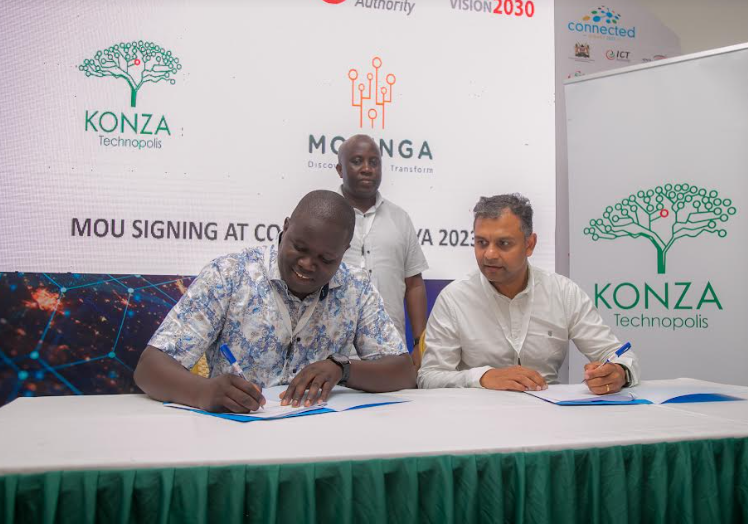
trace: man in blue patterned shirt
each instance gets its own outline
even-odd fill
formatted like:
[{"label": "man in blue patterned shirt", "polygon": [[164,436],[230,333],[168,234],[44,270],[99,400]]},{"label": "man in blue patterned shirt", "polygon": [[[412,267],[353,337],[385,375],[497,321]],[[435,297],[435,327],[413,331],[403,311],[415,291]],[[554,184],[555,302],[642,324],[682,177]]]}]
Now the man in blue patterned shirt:
[{"label": "man in blue patterned shirt", "polygon": [[[307,405],[326,400],[333,386],[339,383],[364,391],[381,392],[415,387],[415,373],[400,335],[384,309],[383,301],[365,273],[341,263],[354,231],[355,219],[353,210],[343,197],[331,191],[314,191],[305,196],[285,223],[279,246],[248,248],[242,252],[217,258],[204,268],[152,337],[135,370],[135,381],[140,388],[153,398],[185,404],[212,411],[249,412],[266,403],[261,388],[284,384],[290,384],[283,395],[283,404]],[[244,378],[232,375],[230,367],[219,351],[221,344],[229,345],[244,373]],[[207,380],[188,371],[205,352],[211,372]],[[355,350],[362,360],[350,362],[346,355]]]}]

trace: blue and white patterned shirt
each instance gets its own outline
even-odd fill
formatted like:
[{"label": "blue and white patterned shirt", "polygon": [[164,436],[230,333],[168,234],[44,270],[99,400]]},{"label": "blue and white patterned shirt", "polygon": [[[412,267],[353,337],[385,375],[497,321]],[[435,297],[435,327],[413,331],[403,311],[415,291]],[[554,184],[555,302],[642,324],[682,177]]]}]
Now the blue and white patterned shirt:
[{"label": "blue and white patterned shirt", "polygon": [[[290,293],[286,284],[281,278],[277,263],[277,246],[249,248],[239,253],[219,257],[206,266],[167,316],[149,342],[190,369],[205,352],[212,376],[230,373],[230,367],[218,349],[224,342],[232,350],[247,379],[264,388],[287,383],[307,365],[324,359],[333,353],[350,354],[353,350],[364,360],[408,353],[396,328],[385,311],[382,299],[364,272],[342,264],[326,288],[301,300]],[[294,338],[284,325],[278,299],[282,300],[288,310],[293,330],[309,307],[316,306],[308,321]]]}]

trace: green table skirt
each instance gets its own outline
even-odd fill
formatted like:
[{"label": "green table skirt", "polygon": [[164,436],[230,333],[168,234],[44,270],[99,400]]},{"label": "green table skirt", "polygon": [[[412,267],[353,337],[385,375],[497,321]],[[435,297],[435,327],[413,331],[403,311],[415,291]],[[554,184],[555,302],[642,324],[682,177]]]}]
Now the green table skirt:
[{"label": "green table skirt", "polygon": [[458,523],[491,522],[514,523],[617,523],[642,522],[713,523],[748,522],[748,439],[725,439],[545,452],[428,457],[279,465],[247,465],[121,470],[65,471],[0,476],[0,523],[184,523],[283,522],[358,523],[375,522],[400,523]]}]

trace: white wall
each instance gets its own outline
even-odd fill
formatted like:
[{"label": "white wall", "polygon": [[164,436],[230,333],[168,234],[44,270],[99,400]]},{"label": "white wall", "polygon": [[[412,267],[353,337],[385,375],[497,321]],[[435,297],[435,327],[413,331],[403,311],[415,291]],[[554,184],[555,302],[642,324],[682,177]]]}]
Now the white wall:
[{"label": "white wall", "polygon": [[731,45],[748,42],[748,0],[639,0],[639,4],[647,9],[675,32],[680,37],[683,54],[688,54]]}]

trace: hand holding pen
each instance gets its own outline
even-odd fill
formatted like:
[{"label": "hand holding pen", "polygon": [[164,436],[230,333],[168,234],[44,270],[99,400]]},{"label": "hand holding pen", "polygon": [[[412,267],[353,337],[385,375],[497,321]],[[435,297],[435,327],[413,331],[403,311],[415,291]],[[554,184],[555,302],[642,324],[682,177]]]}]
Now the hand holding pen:
[{"label": "hand holding pen", "polygon": [[614,355],[602,362],[593,362],[585,365],[585,381],[590,391],[595,394],[601,395],[619,392],[626,382],[626,373],[620,365],[607,365],[616,363],[612,361],[618,358],[631,348],[631,344],[627,341],[616,351]]},{"label": "hand holding pen", "polygon": [[229,363],[232,373],[211,378],[204,382],[204,386],[199,393],[199,407],[208,411],[221,412],[245,413],[260,410],[266,401],[260,387],[246,379],[236,359],[226,344],[222,344],[220,350]]}]

